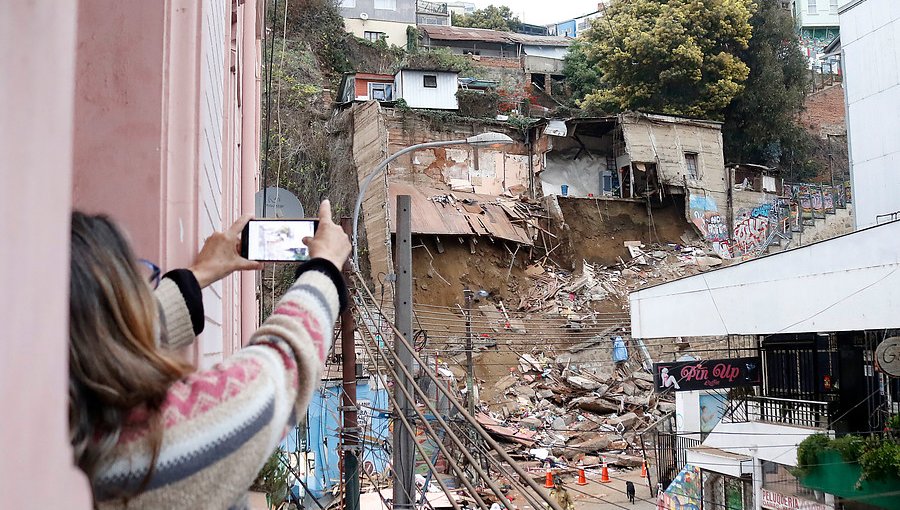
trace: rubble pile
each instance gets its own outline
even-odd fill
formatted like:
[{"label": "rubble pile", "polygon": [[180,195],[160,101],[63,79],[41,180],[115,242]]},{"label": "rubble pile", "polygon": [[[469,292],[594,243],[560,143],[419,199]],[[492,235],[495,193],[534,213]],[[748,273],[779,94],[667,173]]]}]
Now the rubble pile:
[{"label": "rubble pile", "polygon": [[549,460],[559,466],[582,462],[589,465],[600,456],[610,465],[622,467],[639,467],[642,461],[641,450],[637,433],[648,425],[674,409],[674,402],[653,393],[653,376],[629,361],[621,363],[606,362],[598,369],[580,370],[566,354],[553,359],[540,355],[522,354],[518,368],[492,385],[495,395],[492,402],[485,402],[477,418],[488,431],[499,439],[512,445],[527,457],[541,461]]},{"label": "rubble pile", "polygon": [[576,275],[550,264],[537,263],[527,267],[525,273],[531,277],[531,287],[519,292],[520,300],[516,308],[517,311],[556,313],[568,317],[582,319],[589,317],[593,309],[590,303],[613,299],[623,310],[627,309],[628,294],[643,287],[699,273],[723,264],[723,259],[707,253],[702,247],[670,243],[662,245],[657,244],[647,247],[637,241],[625,241],[623,250],[631,258],[627,261],[620,257],[618,265],[602,266],[583,261],[580,274]]}]

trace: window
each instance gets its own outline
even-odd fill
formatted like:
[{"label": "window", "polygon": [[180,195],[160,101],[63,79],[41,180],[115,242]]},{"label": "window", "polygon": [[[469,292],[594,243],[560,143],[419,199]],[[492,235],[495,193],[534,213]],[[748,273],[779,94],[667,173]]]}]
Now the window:
[{"label": "window", "polygon": [[384,10],[396,10],[396,0],[374,0],[374,8]]},{"label": "window", "polygon": [[427,75],[427,74],[423,76],[423,87],[428,88],[437,88],[437,75]]},{"label": "window", "polygon": [[838,0],[830,0],[829,11],[830,14],[838,14]]},{"label": "window", "polygon": [[685,161],[687,169],[687,174],[689,178],[695,179],[699,178],[698,163],[698,154],[694,153],[684,153]]},{"label": "window", "polygon": [[364,37],[367,41],[374,42],[382,39],[386,39],[386,33],[382,32],[366,31],[364,33]]},{"label": "window", "polygon": [[369,96],[370,100],[385,101],[389,101],[393,100],[392,93],[392,85],[387,83],[369,83]]},{"label": "window", "polygon": [[808,14],[817,14],[817,0],[808,0]]}]

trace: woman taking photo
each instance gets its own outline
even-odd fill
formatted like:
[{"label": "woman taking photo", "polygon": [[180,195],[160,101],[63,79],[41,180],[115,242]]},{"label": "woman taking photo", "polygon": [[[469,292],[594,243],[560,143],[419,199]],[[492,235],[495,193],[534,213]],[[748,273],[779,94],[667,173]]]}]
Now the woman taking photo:
[{"label": "woman taking photo", "polygon": [[339,310],[347,305],[346,291],[339,270],[351,251],[348,237],[331,221],[330,204],[325,200],[320,207],[319,226],[314,237],[305,239],[312,258],[298,268],[296,282],[275,306],[273,313],[253,335],[248,346],[209,370],[198,371],[171,354],[171,350],[189,343],[203,327],[203,313],[199,290],[238,269],[256,269],[260,266],[237,255],[238,235],[249,217],[242,218],[226,232],[213,235],[205,244],[191,269],[168,272],[160,282],[158,268],[136,259],[120,230],[106,217],[73,213],[70,297],[70,436],[76,463],[91,480],[95,505],[99,508],[243,508],[245,495],[257,473],[297,417],[304,414],[321,375]]}]

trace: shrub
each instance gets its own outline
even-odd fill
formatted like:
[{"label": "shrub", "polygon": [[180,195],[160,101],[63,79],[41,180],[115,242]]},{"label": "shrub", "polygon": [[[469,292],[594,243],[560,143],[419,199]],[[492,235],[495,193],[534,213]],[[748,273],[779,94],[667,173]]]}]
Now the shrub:
[{"label": "shrub", "polygon": [[497,114],[500,101],[500,95],[494,91],[485,91],[485,92],[461,89],[456,94],[459,105],[459,114],[464,117],[483,118],[494,118]]}]

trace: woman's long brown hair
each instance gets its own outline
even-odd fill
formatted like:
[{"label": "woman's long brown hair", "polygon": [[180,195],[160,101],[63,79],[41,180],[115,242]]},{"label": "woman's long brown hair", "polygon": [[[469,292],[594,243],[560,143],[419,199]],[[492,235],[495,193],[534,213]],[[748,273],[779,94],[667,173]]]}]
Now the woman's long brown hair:
[{"label": "woman's long brown hair", "polygon": [[77,465],[92,479],[101,465],[108,460],[130,413],[137,409],[146,410],[151,418],[147,426],[151,451],[151,465],[143,486],[150,480],[162,441],[162,429],[158,412],[170,386],[188,372],[188,366],[168,357],[157,348],[157,335],[159,324],[157,305],[148,284],[141,275],[131,249],[122,234],[108,218],[75,212],[72,216],[71,237],[70,324],[69,359],[69,413],[70,437]]}]

